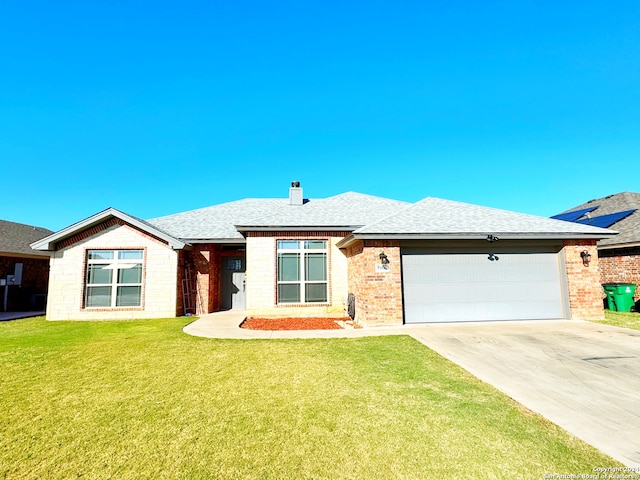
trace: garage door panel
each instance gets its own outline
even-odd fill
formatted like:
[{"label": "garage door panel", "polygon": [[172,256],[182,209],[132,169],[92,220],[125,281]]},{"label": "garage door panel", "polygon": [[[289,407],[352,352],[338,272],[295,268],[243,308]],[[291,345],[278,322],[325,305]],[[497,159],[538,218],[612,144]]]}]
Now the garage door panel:
[{"label": "garage door panel", "polygon": [[535,282],[527,284],[522,283],[516,284],[505,282],[494,282],[492,283],[476,283],[464,284],[460,283],[422,284],[407,285],[405,289],[405,297],[416,300],[420,303],[427,301],[433,302],[446,301],[456,302],[467,301],[495,301],[497,296],[499,300],[515,300],[519,301],[540,300],[554,298],[559,295],[557,282]]},{"label": "garage door panel", "polygon": [[562,311],[558,311],[557,302],[541,302],[535,307],[539,318],[531,318],[528,314],[523,318],[519,318],[512,312],[520,310],[526,312],[530,307],[530,302],[509,301],[502,304],[475,302],[460,302],[453,308],[449,305],[440,303],[431,305],[431,308],[427,310],[418,305],[405,307],[405,315],[412,320],[406,323],[466,322],[471,321],[500,321],[528,319],[532,320],[553,319],[562,318]]},{"label": "garage door panel", "polygon": [[497,253],[498,260],[490,261],[488,253],[414,254],[403,254],[403,279],[405,323],[493,320],[564,318],[564,302],[558,253]]}]

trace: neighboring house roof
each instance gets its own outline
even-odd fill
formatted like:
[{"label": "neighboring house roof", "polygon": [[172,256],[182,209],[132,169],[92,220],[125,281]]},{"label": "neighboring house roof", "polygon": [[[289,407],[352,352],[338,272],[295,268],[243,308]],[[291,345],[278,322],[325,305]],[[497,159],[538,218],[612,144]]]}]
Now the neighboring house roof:
[{"label": "neighboring house roof", "polygon": [[369,224],[387,216],[410,204],[406,202],[353,192],[348,192],[323,199],[309,201],[301,205],[286,205],[272,214],[254,218],[249,221],[236,221],[236,226],[239,231],[265,230],[279,230],[283,228],[300,229],[331,230],[342,229],[350,231],[356,228]]},{"label": "neighboring house roof", "polygon": [[122,212],[113,208],[109,208],[105,210],[72,225],[53,234],[32,243],[31,248],[35,250],[46,251],[55,249],[55,244],[63,240],[102,223],[112,218],[117,218],[168,243],[173,249],[181,249],[188,245],[184,242],[175,238],[145,221]]},{"label": "neighboring house roof", "polygon": [[54,232],[44,228],[3,220],[0,220],[0,254],[6,256],[14,255],[21,256],[41,256],[46,257],[46,254],[35,252],[31,249],[30,244]]},{"label": "neighboring house roof", "polygon": [[599,238],[615,235],[614,231],[493,208],[430,197],[428,197],[373,224],[365,226],[354,231],[354,236],[362,238],[380,235],[407,238],[485,238],[488,234],[510,238]]},{"label": "neighboring house roof", "polygon": [[624,192],[592,200],[565,211],[558,216],[564,216],[571,212],[579,212],[584,210],[583,214],[577,217],[573,221],[584,224],[596,222],[600,219],[616,220],[613,214],[620,213],[619,217],[610,227],[620,233],[613,238],[604,238],[598,242],[598,247],[611,248],[633,246],[640,245],[640,193],[628,192]]}]

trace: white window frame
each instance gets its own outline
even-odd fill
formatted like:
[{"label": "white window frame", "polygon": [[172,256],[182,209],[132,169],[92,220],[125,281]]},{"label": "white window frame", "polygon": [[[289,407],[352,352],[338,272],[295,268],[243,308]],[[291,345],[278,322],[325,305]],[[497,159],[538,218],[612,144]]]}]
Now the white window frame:
[{"label": "white window frame", "polygon": [[[86,263],[84,295],[84,308],[88,309],[105,308],[119,309],[136,308],[142,307],[144,279],[145,250],[141,248],[103,249],[87,249],[86,254]],[[88,306],[89,292],[92,287],[111,287],[111,292],[109,305],[97,306]],[[137,305],[116,305],[118,296],[118,287],[140,287],[140,297]],[[106,265],[102,268],[113,271],[110,283],[89,283],[89,277],[90,265]],[[132,268],[138,265],[141,267],[141,275],[140,282],[132,283],[122,283],[118,282],[118,270]],[[112,252],[113,259],[91,259],[90,257],[92,252]],[[119,258],[119,252],[140,252],[140,259],[123,259]]]},{"label": "white window frame", "polygon": [[[329,265],[329,255],[328,240],[320,238],[292,239],[284,239],[276,239],[276,304],[281,305],[298,305],[302,304],[313,305],[319,305],[328,303],[329,299],[329,280],[330,276]],[[293,281],[279,281],[279,259],[281,253],[293,253],[298,255],[299,280]],[[325,265],[326,277],[325,281],[313,280],[306,281],[306,270],[305,253],[317,253],[325,255]],[[279,285],[299,285],[300,302],[281,302],[279,298]],[[306,284],[325,284],[326,298],[321,301],[306,301]],[[324,248],[305,248],[305,242],[324,242]],[[298,242],[298,248],[279,248],[280,242]]]}]

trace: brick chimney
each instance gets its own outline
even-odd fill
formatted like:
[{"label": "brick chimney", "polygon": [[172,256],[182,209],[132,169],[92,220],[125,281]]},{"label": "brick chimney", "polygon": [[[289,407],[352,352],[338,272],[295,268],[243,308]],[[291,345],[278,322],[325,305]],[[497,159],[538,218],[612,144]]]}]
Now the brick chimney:
[{"label": "brick chimney", "polygon": [[290,205],[303,205],[303,191],[298,180],[291,182],[291,187],[289,191],[289,201]]}]

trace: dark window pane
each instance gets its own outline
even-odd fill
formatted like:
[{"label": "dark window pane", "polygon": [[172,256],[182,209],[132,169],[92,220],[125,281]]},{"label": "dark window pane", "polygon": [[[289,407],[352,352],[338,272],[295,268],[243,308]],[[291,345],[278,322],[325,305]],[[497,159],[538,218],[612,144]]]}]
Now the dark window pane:
[{"label": "dark window pane", "polygon": [[322,253],[305,254],[306,265],[305,266],[306,280],[317,281],[326,281],[327,277],[326,264],[326,254]]},{"label": "dark window pane", "polygon": [[295,253],[283,253],[278,255],[278,281],[299,281],[299,254]]},{"label": "dark window pane", "polygon": [[326,249],[326,241],[305,241],[305,249]]},{"label": "dark window pane", "polygon": [[242,260],[240,259],[228,259],[227,262],[227,270],[234,271],[242,271]]},{"label": "dark window pane", "polygon": [[300,284],[279,284],[278,287],[278,303],[300,303]]},{"label": "dark window pane", "polygon": [[87,284],[107,284],[111,283],[112,279],[112,270],[105,268],[108,265],[93,264],[89,264],[87,270]]},{"label": "dark window pane", "polygon": [[140,306],[141,302],[141,287],[137,286],[119,286],[117,290],[116,306]]},{"label": "dark window pane", "polygon": [[85,302],[87,307],[109,307],[111,304],[111,287],[105,286],[100,287],[87,287],[86,302]]},{"label": "dark window pane", "polygon": [[324,283],[320,284],[305,284],[305,298],[306,302],[327,302],[327,285]]},{"label": "dark window pane", "polygon": [[122,268],[118,269],[118,283],[142,283],[142,265],[138,264],[130,268]]}]

